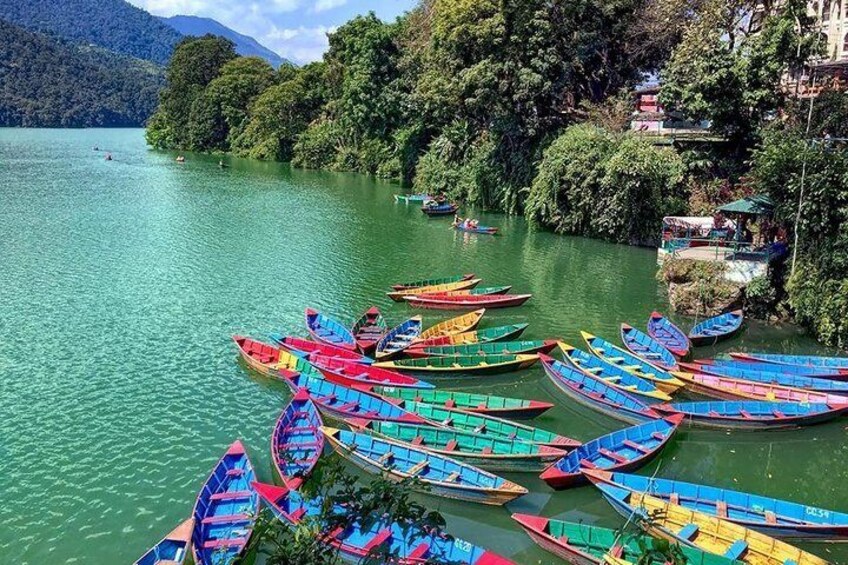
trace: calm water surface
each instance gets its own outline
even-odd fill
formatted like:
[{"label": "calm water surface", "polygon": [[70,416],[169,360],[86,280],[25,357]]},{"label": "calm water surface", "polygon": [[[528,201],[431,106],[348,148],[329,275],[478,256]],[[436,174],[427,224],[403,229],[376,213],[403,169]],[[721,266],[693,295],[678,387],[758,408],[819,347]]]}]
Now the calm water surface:
[{"label": "calm water surface", "polygon": [[[350,321],[374,303],[396,322],[411,314],[406,306],[391,302],[382,294],[390,283],[433,275],[475,271],[488,284],[508,284],[535,297],[523,308],[487,313],[485,325],[530,321],[527,338],[562,337],[577,345],[581,328],[614,339],[621,321],[642,326],[651,310],[668,306],[655,281],[655,251],[528,231],[523,220],[480,213],[482,221],[503,227],[504,237],[464,235],[448,229],[448,220],[427,220],[417,209],[392,202],[396,187],[359,176],[290,170],[288,166],[233,160],[229,169],[219,170],[216,159],[190,155],[185,166],[174,163],[174,155],[147,150],[141,130],[0,130],[0,543],[0,563],[129,563],[191,511],[196,491],[225,447],[237,436],[244,439],[263,479],[270,480],[269,440],[272,426],[287,397],[284,387],[247,375],[237,363],[230,336],[239,332],[262,338],[270,331],[302,332],[302,309],[311,305]],[[845,420],[802,431],[767,434],[682,431],[658,461],[663,476],[759,492],[848,511]],[[526,563],[557,563],[555,558],[536,548],[508,517],[512,511],[618,526],[618,517],[591,487],[554,493],[532,473],[507,475],[532,491],[503,510],[421,497],[446,515],[450,532]],[[535,424],[585,441],[622,425],[560,399],[539,368],[492,378],[451,379],[451,387],[557,402],[557,406]],[[752,322],[744,335],[725,347],[816,352],[816,345],[793,328],[767,328]],[[848,561],[844,546],[820,544],[805,546],[832,560]],[[96,145],[113,153],[111,163],[91,148]],[[438,322],[439,314],[425,314],[425,322]]]}]

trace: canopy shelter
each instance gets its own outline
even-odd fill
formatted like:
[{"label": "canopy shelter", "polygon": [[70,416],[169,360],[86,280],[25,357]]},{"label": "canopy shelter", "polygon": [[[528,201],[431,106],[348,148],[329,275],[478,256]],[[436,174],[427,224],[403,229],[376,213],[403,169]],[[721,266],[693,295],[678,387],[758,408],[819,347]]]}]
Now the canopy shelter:
[{"label": "canopy shelter", "polygon": [[768,196],[760,195],[756,195],[746,197],[724,205],[718,208],[718,211],[727,214],[733,214],[753,216],[770,215],[774,212],[774,204]]}]

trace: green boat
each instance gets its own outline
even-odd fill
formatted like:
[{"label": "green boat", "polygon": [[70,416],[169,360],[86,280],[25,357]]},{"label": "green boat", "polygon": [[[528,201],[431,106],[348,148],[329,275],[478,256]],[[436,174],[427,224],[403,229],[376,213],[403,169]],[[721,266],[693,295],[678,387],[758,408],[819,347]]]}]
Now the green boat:
[{"label": "green boat", "polygon": [[425,356],[419,351],[423,348],[432,346],[455,345],[492,342],[508,340],[516,338],[527,328],[529,324],[525,323],[513,324],[473,331],[465,332],[449,336],[442,336],[415,343],[405,352],[408,356]]},{"label": "green boat", "polygon": [[[636,533],[621,535],[615,530],[579,523],[566,522],[529,514],[513,514],[512,517],[540,547],[569,562],[581,565],[592,565],[606,563],[618,565],[638,563],[645,549],[655,549],[658,540],[648,535]],[[687,560],[687,565],[742,565],[741,561],[705,552],[693,547],[681,545],[679,547]],[[666,559],[657,559],[643,562],[647,565],[665,565]]]},{"label": "green boat", "polygon": [[404,408],[440,425],[445,427],[473,433],[485,437],[493,437],[551,446],[569,450],[579,446],[580,442],[548,431],[480,414],[474,414],[455,409],[444,408],[412,401],[404,402]]},{"label": "green boat", "polygon": [[372,388],[372,392],[386,398],[398,399],[408,401],[413,401],[451,408],[456,408],[464,411],[513,419],[528,419],[535,418],[551,408],[553,404],[545,402],[456,391],[450,391],[431,389],[416,389],[384,386]]},{"label": "green boat", "polygon": [[542,471],[552,463],[566,455],[566,451],[558,448],[515,440],[487,437],[475,433],[423,425],[374,420],[350,419],[346,422],[356,430],[374,434],[374,435],[409,444],[415,447],[450,457],[459,461],[492,470],[535,472]]},{"label": "green boat", "polygon": [[378,362],[373,364],[372,366],[401,371],[407,371],[441,373],[455,373],[496,374],[524,369],[530,367],[538,361],[538,355],[500,355],[425,357]]},{"label": "green boat", "polygon": [[548,353],[557,346],[557,340],[525,340],[521,341],[511,341],[489,342],[472,344],[433,346],[422,348],[421,352],[427,356],[474,356],[530,354],[541,353]]}]

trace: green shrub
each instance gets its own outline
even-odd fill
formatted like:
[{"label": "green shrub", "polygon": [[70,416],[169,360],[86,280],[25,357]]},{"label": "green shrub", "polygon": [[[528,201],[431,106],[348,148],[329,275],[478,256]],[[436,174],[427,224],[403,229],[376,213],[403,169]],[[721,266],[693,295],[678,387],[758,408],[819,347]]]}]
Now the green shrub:
[{"label": "green shrub", "polygon": [[335,124],[328,120],[320,120],[311,124],[299,137],[293,148],[292,165],[310,169],[325,168],[336,161],[336,152],[341,140],[340,134]]}]

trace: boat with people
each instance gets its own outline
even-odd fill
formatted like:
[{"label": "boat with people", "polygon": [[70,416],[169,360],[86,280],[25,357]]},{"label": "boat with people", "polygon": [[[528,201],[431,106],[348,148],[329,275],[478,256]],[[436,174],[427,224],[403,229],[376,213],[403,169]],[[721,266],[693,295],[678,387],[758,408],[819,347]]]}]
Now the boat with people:
[{"label": "boat with people", "polygon": [[463,219],[456,215],[452,224],[452,228],[456,230],[471,233],[475,233],[492,235],[496,235],[498,232],[498,228],[484,225],[480,225],[478,220],[469,218]]}]

